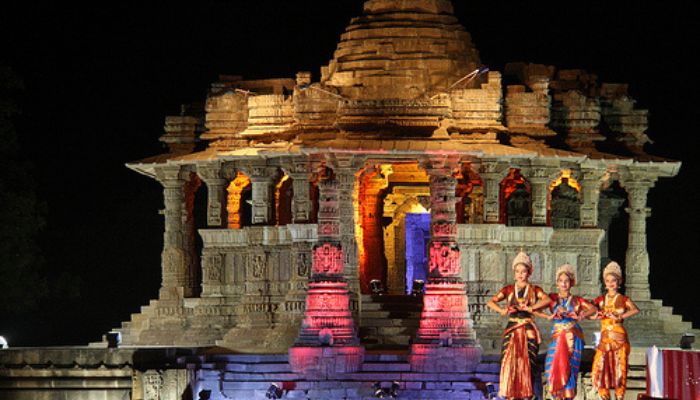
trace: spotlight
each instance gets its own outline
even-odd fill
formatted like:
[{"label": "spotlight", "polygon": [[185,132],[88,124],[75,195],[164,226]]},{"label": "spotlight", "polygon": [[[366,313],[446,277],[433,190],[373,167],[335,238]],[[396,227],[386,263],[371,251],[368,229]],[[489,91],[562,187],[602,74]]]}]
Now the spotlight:
[{"label": "spotlight", "polygon": [[381,281],[377,279],[374,279],[370,281],[370,287],[373,295],[376,295],[381,296],[384,292],[385,290],[383,285]]},{"label": "spotlight", "polygon": [[491,400],[497,398],[498,394],[494,384],[490,382],[486,384],[487,399]]},{"label": "spotlight", "polygon": [[8,343],[6,339],[2,336],[0,336],[0,349],[7,349],[8,347]]},{"label": "spotlight", "polygon": [[281,399],[283,394],[283,389],[275,383],[272,383],[268,389],[267,388],[266,397],[268,399]]},{"label": "spotlight", "polygon": [[375,382],[372,386],[374,390],[374,398],[392,398],[394,399],[398,397],[398,391],[400,387],[400,383],[397,381],[393,381],[390,387],[382,387],[380,382]]},{"label": "spotlight", "polygon": [[199,400],[210,400],[211,398],[211,390],[203,390],[198,393]]},{"label": "spotlight", "polygon": [[681,337],[680,344],[680,348],[686,350],[692,349],[692,344],[694,343],[695,339],[695,335],[691,333],[686,333]]},{"label": "spotlight", "polygon": [[411,294],[413,296],[418,296],[422,294],[423,292],[425,283],[424,280],[416,279],[414,281],[413,279]]}]

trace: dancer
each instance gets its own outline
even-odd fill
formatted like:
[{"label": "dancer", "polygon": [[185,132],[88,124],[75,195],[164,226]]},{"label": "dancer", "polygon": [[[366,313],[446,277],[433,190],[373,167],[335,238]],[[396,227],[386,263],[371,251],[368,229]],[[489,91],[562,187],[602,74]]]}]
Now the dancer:
[{"label": "dancer", "polygon": [[568,264],[564,264],[557,269],[556,273],[558,293],[551,293],[550,315],[535,311],[535,315],[552,320],[551,340],[545,360],[545,374],[547,391],[556,399],[572,399],[576,396],[577,380],[584,343],[583,331],[577,322],[594,314],[598,311],[591,303],[578,296],[574,296],[570,291],[576,282],[574,268]]},{"label": "dancer", "polygon": [[[532,272],[532,262],[527,254],[520,252],[513,261],[512,266],[515,278],[515,283],[502,288],[486,305],[503,316],[508,316],[508,321],[503,336],[499,395],[508,399],[521,398],[528,398],[533,396],[533,386],[532,373],[541,340],[540,335],[532,316],[533,311],[546,307],[552,301],[540,287],[530,284],[528,279]],[[505,307],[501,307],[497,303],[506,300]]]},{"label": "dancer", "polygon": [[596,350],[592,367],[592,382],[600,397],[605,400],[610,400],[610,389],[614,389],[616,398],[620,400],[624,398],[628,366],[628,359],[630,348],[626,330],[623,325],[623,320],[636,315],[639,311],[635,304],[627,297],[617,292],[623,281],[621,267],[615,262],[610,262],[604,269],[603,276],[607,293],[595,299],[594,303],[599,310],[595,318],[601,320],[601,329],[600,342]]}]

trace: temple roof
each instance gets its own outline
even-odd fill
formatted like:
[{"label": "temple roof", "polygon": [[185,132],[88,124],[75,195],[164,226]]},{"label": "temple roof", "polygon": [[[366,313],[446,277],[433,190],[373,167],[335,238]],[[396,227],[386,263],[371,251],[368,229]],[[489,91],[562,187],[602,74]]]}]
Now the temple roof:
[{"label": "temple roof", "polygon": [[[130,164],[131,168],[150,175],[153,165],[168,163],[195,163],[210,160],[285,156],[336,152],[401,157],[432,153],[461,154],[470,157],[513,159],[545,158],[618,164],[656,164],[675,172],[681,163],[646,154],[648,110],[637,108],[626,84],[598,82],[597,75],[578,69],[559,69],[554,66],[519,62],[506,64],[502,71],[484,69],[470,36],[456,18],[450,0],[370,0],[365,2],[363,14],[352,20],[342,35],[330,63],[322,68],[320,80],[315,82],[310,71],[299,72],[295,79],[286,78],[247,80],[237,75],[224,75],[211,86],[204,110],[199,114],[166,117],[165,134],[159,139],[169,147],[169,152]],[[208,142],[205,151],[195,151],[197,140]]]},{"label": "temple roof", "polygon": [[364,3],[364,15],[353,19],[342,36],[331,61],[322,71],[321,83],[338,89],[342,95],[351,99],[414,99],[445,90],[451,85],[480,66],[479,54],[472,43],[469,34],[453,14],[452,4],[447,0],[371,0]]}]

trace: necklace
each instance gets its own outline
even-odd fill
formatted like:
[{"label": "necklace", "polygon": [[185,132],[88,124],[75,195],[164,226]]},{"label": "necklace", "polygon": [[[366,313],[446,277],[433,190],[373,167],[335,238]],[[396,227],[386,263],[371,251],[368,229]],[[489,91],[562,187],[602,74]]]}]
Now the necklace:
[{"label": "necklace", "polygon": [[527,301],[528,297],[529,285],[526,284],[524,293],[522,297],[519,296],[519,289],[516,284],[515,286],[514,284],[515,291],[514,289],[515,294],[515,298],[518,304],[525,304]]},{"label": "necklace", "polygon": [[619,293],[617,293],[613,296],[612,297],[612,301],[610,301],[611,297],[609,294],[606,294],[605,301],[605,306],[607,307],[611,305],[614,306],[619,295]]},{"label": "necklace", "polygon": [[561,296],[559,296],[559,298],[560,302],[564,300],[563,304],[560,303],[560,306],[563,306],[567,311],[568,309],[570,304],[573,296],[569,293],[565,298]]}]

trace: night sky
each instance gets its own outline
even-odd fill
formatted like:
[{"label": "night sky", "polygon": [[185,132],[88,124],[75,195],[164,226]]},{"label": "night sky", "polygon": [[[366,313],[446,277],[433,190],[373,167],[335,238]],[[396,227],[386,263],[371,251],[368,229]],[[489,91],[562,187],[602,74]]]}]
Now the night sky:
[{"label": "night sky", "polygon": [[[42,309],[0,328],[12,345],[67,345],[95,341],[157,295],[160,279],[160,252],[162,248],[161,185],[126,168],[123,164],[162,152],[159,138],[165,116],[179,114],[179,104],[204,100],[210,83],[220,74],[239,74],[249,78],[293,77],[297,71],[310,70],[317,81],[320,69],[332,56],[337,41],[351,17],[361,14],[362,0],[308,1],[198,1],[183,7],[171,2],[93,2],[89,8],[64,3],[4,5],[0,11],[0,65],[10,66],[23,80],[26,88],[21,104],[23,115],[16,121],[23,156],[31,162],[38,195],[48,206],[47,226],[39,240],[52,285],[63,272],[78,280],[72,296],[43,303]],[[650,153],[684,161],[679,177],[659,181],[650,196],[651,217],[648,223],[652,294],[700,325],[700,308],[695,294],[698,281],[698,176],[698,70],[692,59],[698,54],[698,6],[692,2],[626,1],[588,2],[522,2],[455,0],[456,14],[473,38],[484,64],[501,72],[507,61],[526,61],[591,71],[607,82],[628,82],[639,107],[650,109]]]}]

